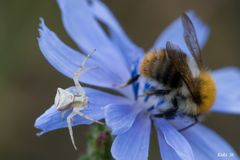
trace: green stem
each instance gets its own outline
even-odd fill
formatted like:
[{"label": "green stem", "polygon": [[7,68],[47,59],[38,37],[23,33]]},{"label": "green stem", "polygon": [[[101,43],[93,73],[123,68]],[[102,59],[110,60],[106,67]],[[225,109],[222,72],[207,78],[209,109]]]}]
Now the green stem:
[{"label": "green stem", "polygon": [[113,139],[109,131],[106,127],[107,126],[98,125],[94,125],[90,130],[90,131],[87,143],[87,150],[86,154],[82,155],[79,160],[112,160],[111,151],[110,153],[112,141]]}]

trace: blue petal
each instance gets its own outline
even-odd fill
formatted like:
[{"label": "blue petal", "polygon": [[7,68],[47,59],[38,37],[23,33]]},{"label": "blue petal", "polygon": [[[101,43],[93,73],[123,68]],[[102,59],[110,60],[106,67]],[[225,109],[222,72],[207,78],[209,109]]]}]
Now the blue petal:
[{"label": "blue petal", "polygon": [[[172,149],[168,148],[168,146],[163,142],[159,142],[160,146],[160,150],[161,148],[162,147],[165,149],[163,151],[159,150],[161,151],[163,160],[164,159],[168,159],[167,155],[166,155],[165,151],[170,151],[174,150],[176,154],[171,155],[174,157],[171,157],[172,159],[178,157],[177,159],[188,160],[194,160],[194,157],[192,149],[190,145],[186,139],[172,126],[165,120],[161,119],[154,119],[158,133],[159,141],[163,139],[161,137],[163,136],[166,142]],[[164,145],[162,146],[161,145],[162,143]]]},{"label": "blue petal", "polygon": [[105,107],[105,118],[108,128],[109,126],[112,130],[112,134],[116,135],[121,134],[125,132],[130,128],[131,128],[138,114],[141,110],[141,106],[138,105],[138,104],[131,102],[133,103],[128,102],[127,104],[115,104],[109,105]]},{"label": "blue petal", "polygon": [[[103,107],[109,104],[114,103],[119,103],[125,100],[124,99],[124,98],[116,96],[89,88],[84,88],[86,92],[86,94],[89,98],[89,107],[84,110],[83,113],[96,120],[100,120],[100,119],[104,118],[104,111]],[[35,127],[41,130],[42,131],[38,134],[40,135],[50,131],[58,129],[67,127],[66,117],[70,114],[71,110],[70,108],[62,117],[62,112],[56,110],[56,108],[53,104],[49,109],[44,112],[40,117],[38,117],[35,123]],[[92,122],[83,118],[79,116],[75,116],[73,119],[73,126],[83,124],[91,124]],[[72,93],[76,93],[76,91],[75,87],[71,87],[67,89]]]},{"label": "blue petal", "polygon": [[151,124],[150,119],[143,114],[139,114],[139,115],[136,119],[132,127],[126,132],[117,136],[113,142],[111,151],[113,156],[116,160],[147,160],[148,158],[148,152],[149,148],[150,136]]},{"label": "blue petal", "polygon": [[240,92],[239,88],[240,84],[240,70],[237,68],[231,67],[227,67],[229,68],[225,68],[217,70],[212,72],[213,78],[215,79],[217,88],[217,94],[216,101],[214,105],[212,110],[216,112],[230,113],[235,114],[240,114]]},{"label": "blue petal", "polygon": [[[39,45],[42,52],[45,57],[53,67],[55,67],[58,71],[72,79],[74,73],[77,69],[84,58],[84,56],[78,52],[72,49],[66,45],[57,37],[55,33],[48,29],[43,20],[41,18],[40,30]],[[85,74],[81,77],[81,81],[82,81],[89,84],[96,85],[104,87],[109,87],[111,88],[116,85],[122,83],[123,80],[116,74],[111,71],[111,68],[107,68],[107,66],[96,61],[91,58],[87,61],[86,67],[95,67],[97,68],[91,70]],[[94,54],[101,54],[96,51],[97,53]]]},{"label": "blue petal", "polygon": [[113,75],[118,75],[121,81],[121,77],[130,78],[130,68],[128,68],[127,63],[124,58],[120,51],[111,41],[97,20],[92,10],[92,5],[95,5],[93,0],[91,4],[86,0],[57,0],[61,10],[63,23],[66,30],[71,37],[76,43],[79,47],[81,49],[86,53],[88,53],[95,49],[98,51],[98,54],[95,54],[94,57],[98,62],[105,65],[109,70],[111,69]]},{"label": "blue petal", "polygon": [[[182,133],[188,141],[190,144],[193,150],[196,160],[211,160],[215,159],[228,160],[226,159],[233,160],[239,160],[238,156],[234,150],[223,138],[218,135],[213,131],[202,125],[198,124],[188,129],[183,132]],[[220,155],[223,155],[225,152],[229,156],[225,157],[221,157]],[[229,155],[234,155],[232,156]]]},{"label": "blue petal", "polygon": [[160,132],[158,132],[158,142],[160,147],[160,151],[162,160],[181,160],[178,156],[173,148],[169,146],[165,140],[165,139],[162,133]]},{"label": "blue petal", "polygon": [[92,11],[99,21],[100,21],[106,25],[110,32],[111,39],[113,44],[116,45],[123,55],[124,58],[127,63],[129,68],[130,68],[133,62],[134,61],[135,61],[137,57],[142,56],[144,55],[143,51],[136,46],[127,36],[120,26],[118,22],[113,15],[106,5],[102,3],[103,2],[96,0],[98,1],[92,1]]},{"label": "blue petal", "polygon": [[[182,23],[181,18],[178,18],[178,19],[171,23],[157,39],[153,47],[154,49],[158,49],[165,48],[167,40],[168,41],[170,41],[178,45],[184,52],[188,54],[190,53],[185,43],[183,35],[183,27]],[[193,11],[188,11],[187,13],[190,18],[192,21],[196,31],[198,40],[199,43],[201,48],[203,48],[208,38],[209,33],[209,29],[207,25],[202,22],[195,14]]]}]

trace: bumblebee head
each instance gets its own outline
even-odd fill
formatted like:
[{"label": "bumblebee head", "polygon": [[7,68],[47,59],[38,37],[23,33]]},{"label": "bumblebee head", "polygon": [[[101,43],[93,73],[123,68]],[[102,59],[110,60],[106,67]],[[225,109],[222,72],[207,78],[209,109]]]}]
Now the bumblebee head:
[{"label": "bumblebee head", "polygon": [[154,51],[148,52],[144,57],[141,63],[140,70],[141,75],[145,76],[146,77],[154,77],[154,74],[159,70],[155,70],[158,68],[156,68],[157,64],[161,64],[163,60],[163,58],[165,55],[164,51],[162,50],[156,50]]}]

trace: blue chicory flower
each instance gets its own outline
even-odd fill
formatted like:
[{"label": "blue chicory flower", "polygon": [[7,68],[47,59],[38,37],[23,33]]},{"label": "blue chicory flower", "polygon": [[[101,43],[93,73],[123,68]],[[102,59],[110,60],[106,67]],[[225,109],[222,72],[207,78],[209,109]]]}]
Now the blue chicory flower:
[{"label": "blue chicory flower", "polygon": [[[232,160],[239,159],[236,153],[226,141],[214,132],[201,124],[198,124],[182,132],[177,129],[190,121],[185,117],[178,117],[173,120],[160,119],[155,118],[151,121],[150,116],[153,111],[151,106],[156,103],[155,101],[139,98],[135,98],[151,85],[142,80],[124,89],[116,89],[116,86],[123,83],[138,72],[138,63],[144,54],[143,50],[133,43],[126,35],[117,21],[107,7],[99,0],[57,0],[61,10],[63,23],[67,32],[81,50],[86,54],[96,48],[97,52],[88,62],[87,66],[93,66],[97,65],[97,69],[92,70],[81,77],[81,81],[96,86],[105,87],[119,91],[126,96],[126,98],[113,95],[92,89],[85,88],[90,101],[90,105],[89,109],[84,110],[84,113],[97,120],[105,118],[106,123],[112,130],[112,134],[116,136],[111,151],[114,158],[118,160],[146,160],[148,157],[151,125],[154,124],[157,131],[162,160],[194,160],[217,159],[218,153],[229,153],[233,154]],[[55,33],[48,29],[43,20],[41,19],[39,45],[42,52],[51,65],[64,75],[72,78],[73,74],[84,57],[80,52],[73,49],[66,45],[57,37]],[[240,85],[240,72],[238,68],[228,67],[211,72],[217,84],[217,95],[216,102],[211,111],[218,112],[236,114],[240,114],[239,103],[240,90],[234,89]],[[167,41],[171,41],[179,45],[185,53],[189,53],[183,39],[183,30],[180,18],[178,18],[161,34],[152,47],[154,49],[159,49],[164,48]],[[41,134],[57,129],[67,127],[66,120],[67,113],[63,119],[60,114],[53,106],[36,120],[35,127],[42,130]],[[209,32],[209,28],[192,12],[188,13],[196,29],[199,42],[202,48],[207,40]],[[80,117],[76,117],[73,121],[74,125],[86,124],[92,123]],[[105,32],[100,23],[100,22],[107,26],[109,33]],[[74,88],[70,87],[69,90],[74,92]],[[157,103],[163,103],[159,99]]]}]

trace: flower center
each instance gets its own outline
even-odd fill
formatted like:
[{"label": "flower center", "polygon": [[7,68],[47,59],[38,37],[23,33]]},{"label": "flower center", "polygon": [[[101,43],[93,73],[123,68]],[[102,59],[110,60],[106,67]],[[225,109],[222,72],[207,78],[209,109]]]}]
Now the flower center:
[{"label": "flower center", "polygon": [[[143,104],[144,104],[143,110],[147,111],[145,112],[151,115],[155,114],[159,114],[164,112],[165,108],[169,107],[169,106],[164,99],[164,97],[152,95],[150,97],[144,94],[151,90],[155,90],[156,88],[155,84],[151,82],[143,77],[142,77],[137,81],[132,84],[132,88],[134,93],[135,100]],[[132,69],[131,76],[134,77],[139,74],[138,65],[139,67],[139,60],[133,65]]]}]

